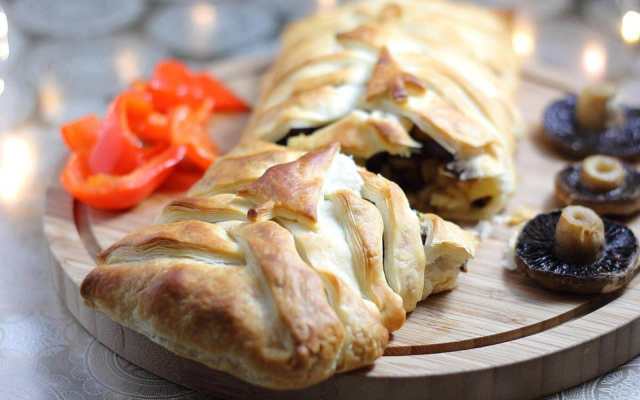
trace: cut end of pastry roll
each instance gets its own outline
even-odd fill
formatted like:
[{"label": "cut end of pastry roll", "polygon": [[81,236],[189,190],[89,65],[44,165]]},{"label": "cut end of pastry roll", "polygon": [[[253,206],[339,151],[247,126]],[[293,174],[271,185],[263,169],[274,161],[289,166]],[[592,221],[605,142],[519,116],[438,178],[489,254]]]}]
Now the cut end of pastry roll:
[{"label": "cut end of pastry roll", "polygon": [[458,226],[433,214],[420,214],[422,232],[425,239],[424,245],[426,261],[422,299],[426,298],[430,295],[453,289],[457,283],[457,277],[468,261],[474,257],[478,243],[477,238],[470,232],[464,230]]}]

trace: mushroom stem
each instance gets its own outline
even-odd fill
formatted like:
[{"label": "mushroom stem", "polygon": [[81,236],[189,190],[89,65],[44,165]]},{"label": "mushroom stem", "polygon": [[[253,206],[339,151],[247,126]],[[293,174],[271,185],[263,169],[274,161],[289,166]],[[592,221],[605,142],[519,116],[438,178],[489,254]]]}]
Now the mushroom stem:
[{"label": "mushroom stem", "polygon": [[626,171],[622,162],[615,158],[601,155],[594,155],[584,159],[581,166],[580,173],[581,183],[586,187],[597,192],[606,192],[618,188],[624,183],[626,176]]},{"label": "mushroom stem", "polygon": [[601,253],[605,243],[604,224],[601,218],[592,210],[588,208],[580,206],[569,206],[563,209],[556,227],[555,234],[555,254],[565,262],[581,264],[588,264],[598,259]]},{"label": "mushroom stem", "polygon": [[608,118],[608,109],[607,105],[609,101],[615,94],[615,87],[607,83],[602,83],[591,85],[584,88],[578,96],[576,110],[576,119],[579,125],[588,131],[595,132],[602,131],[606,126]]}]

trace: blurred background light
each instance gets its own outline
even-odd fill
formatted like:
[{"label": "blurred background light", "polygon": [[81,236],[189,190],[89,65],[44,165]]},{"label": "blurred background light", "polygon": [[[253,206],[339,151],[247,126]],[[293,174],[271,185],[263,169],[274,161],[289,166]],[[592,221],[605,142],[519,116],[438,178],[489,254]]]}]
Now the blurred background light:
[{"label": "blurred background light", "polygon": [[532,22],[524,18],[519,20],[516,24],[512,38],[512,44],[515,52],[521,56],[529,56],[535,52],[535,30]]},{"label": "blurred background light", "polygon": [[632,44],[637,43],[640,39],[640,12],[630,10],[625,13],[622,19],[620,30],[621,35],[623,39],[626,43]]},{"label": "blurred background light", "polygon": [[12,203],[18,200],[21,192],[33,172],[35,160],[32,145],[25,136],[11,133],[0,137],[0,189],[0,198],[6,203]]},{"label": "blurred background light", "polygon": [[127,84],[131,82],[135,79],[141,77],[142,73],[141,62],[138,54],[135,50],[125,47],[116,51],[114,62],[116,71],[120,79],[120,81]]},{"label": "blurred background light", "polygon": [[328,11],[336,7],[338,1],[334,0],[317,0],[316,10],[321,12],[324,11]]},{"label": "blurred background light", "polygon": [[41,112],[46,119],[55,119],[62,111],[63,98],[62,93],[58,84],[54,78],[48,77],[43,80],[40,86],[39,97]]},{"label": "blurred background light", "polygon": [[582,66],[587,78],[593,81],[601,80],[606,76],[607,56],[606,50],[603,45],[596,41],[590,41],[585,44],[582,53]]},{"label": "blurred background light", "polygon": [[191,8],[190,13],[190,17],[194,25],[199,28],[210,29],[216,22],[216,8],[212,4],[205,2],[199,2],[194,4]]}]

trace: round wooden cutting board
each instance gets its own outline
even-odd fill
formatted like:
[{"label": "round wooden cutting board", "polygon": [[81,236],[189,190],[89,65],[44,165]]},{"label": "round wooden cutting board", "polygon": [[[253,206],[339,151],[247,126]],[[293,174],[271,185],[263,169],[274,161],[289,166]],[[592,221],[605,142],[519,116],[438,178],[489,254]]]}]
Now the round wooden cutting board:
[{"label": "round wooden cutting board", "polygon": [[[627,289],[614,295],[585,297],[556,294],[541,289],[516,272],[507,271],[509,241],[516,229],[498,219],[482,224],[482,242],[476,257],[469,265],[469,272],[461,275],[457,290],[428,298],[409,316],[405,325],[394,334],[385,355],[370,368],[340,375],[304,391],[278,392],[261,389],[172,354],[144,337],[85,307],[78,291],[84,277],[94,266],[95,254],[135,228],[152,223],[162,207],[176,194],[164,193],[156,194],[137,207],[124,213],[111,213],[96,211],[70,198],[55,182],[49,189],[44,226],[54,258],[54,274],[59,292],[71,312],[92,335],[119,355],[145,369],[174,382],[229,398],[276,398],[459,399],[489,399],[536,398],[580,383],[609,371],[640,353],[640,283],[636,278]],[[520,180],[518,193],[512,200],[506,215],[524,207],[536,211],[553,209],[553,176],[565,163],[539,140],[538,123],[543,108],[551,100],[562,95],[562,80],[531,67],[525,74],[518,98],[520,107],[531,129],[518,148],[517,163]],[[213,70],[247,99],[254,99],[259,77],[268,63],[269,57],[258,56],[217,65]],[[213,130],[217,140],[226,150],[236,142],[245,117],[222,117],[214,121]],[[632,221],[631,225],[638,234],[639,221]]]}]

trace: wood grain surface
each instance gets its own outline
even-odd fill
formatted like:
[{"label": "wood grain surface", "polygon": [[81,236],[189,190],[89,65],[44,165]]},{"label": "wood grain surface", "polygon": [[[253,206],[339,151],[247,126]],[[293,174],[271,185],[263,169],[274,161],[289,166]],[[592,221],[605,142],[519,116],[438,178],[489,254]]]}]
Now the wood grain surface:
[{"label": "wood grain surface", "polygon": [[[83,326],[104,344],[125,358],[154,373],[180,384],[235,398],[254,397],[350,398],[365,395],[369,398],[465,398],[472,399],[535,398],[588,380],[625,362],[640,352],[640,337],[636,334],[640,323],[640,289],[637,278],[626,291],[614,295],[585,297],[556,294],[541,289],[520,274],[506,270],[503,265],[514,229],[498,219],[485,224],[485,233],[477,256],[469,265],[469,272],[461,275],[457,290],[428,298],[409,316],[405,325],[395,333],[384,356],[370,369],[341,375],[305,391],[279,393],[253,387],[191,361],[175,356],[134,332],[120,326],[83,305],[79,293],[80,282],[94,265],[94,254],[135,228],[152,223],[162,207],[176,194],[158,193],[134,209],[124,213],[99,212],[74,201],[57,185],[49,187],[44,225],[54,257],[54,268],[57,286],[64,301]],[[528,136],[520,142],[517,155],[519,190],[510,203],[506,215],[523,208],[539,211],[553,209],[553,176],[566,163],[540,141],[539,124],[541,112],[547,103],[575,85],[571,80],[537,68],[528,68],[518,96],[519,105],[530,127]],[[258,78],[270,59],[262,56],[221,64],[214,70],[247,99],[255,99]],[[221,116],[213,124],[213,133],[224,148],[230,148],[236,141],[245,118]],[[637,234],[638,222],[630,224]]]}]

